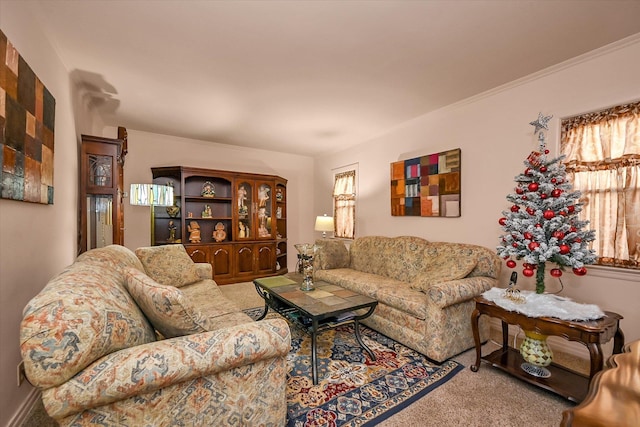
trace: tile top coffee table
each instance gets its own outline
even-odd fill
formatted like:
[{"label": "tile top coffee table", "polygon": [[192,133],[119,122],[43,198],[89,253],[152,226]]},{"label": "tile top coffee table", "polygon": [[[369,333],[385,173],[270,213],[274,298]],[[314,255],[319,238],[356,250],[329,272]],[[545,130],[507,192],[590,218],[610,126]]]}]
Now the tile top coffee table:
[{"label": "tile top coffee table", "polygon": [[358,323],[372,314],[378,302],[374,299],[326,282],[318,281],[314,282],[315,290],[309,291],[300,290],[300,281],[296,281],[283,276],[276,276],[257,279],[253,281],[257,291],[265,302],[265,311],[258,320],[265,318],[269,307],[303,328],[312,338],[312,377],[314,386],[318,383],[317,364],[317,334],[325,330],[349,323],[354,323],[355,335],[358,343],[368,354],[372,360],[376,359],[374,354],[362,341]]}]

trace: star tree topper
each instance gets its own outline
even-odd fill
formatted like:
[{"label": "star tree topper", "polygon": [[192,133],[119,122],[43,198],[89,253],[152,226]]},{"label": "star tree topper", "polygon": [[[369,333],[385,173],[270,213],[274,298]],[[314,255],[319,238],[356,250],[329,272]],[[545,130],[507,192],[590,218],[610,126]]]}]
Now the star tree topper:
[{"label": "star tree topper", "polygon": [[530,125],[534,126],[535,128],[534,134],[539,132],[542,129],[548,130],[548,123],[553,116],[552,115],[548,116],[545,116],[540,112],[537,120],[535,121],[530,122]]}]

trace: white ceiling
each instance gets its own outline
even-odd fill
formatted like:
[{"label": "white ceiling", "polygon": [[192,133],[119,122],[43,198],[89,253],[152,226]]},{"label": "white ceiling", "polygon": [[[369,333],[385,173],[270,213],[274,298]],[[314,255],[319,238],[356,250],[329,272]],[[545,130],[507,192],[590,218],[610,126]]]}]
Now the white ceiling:
[{"label": "white ceiling", "polygon": [[517,79],[634,34],[640,32],[640,0],[570,0],[331,1],[225,1],[167,0],[92,1],[32,0],[33,8],[80,91],[94,103],[106,124],[150,132],[312,156],[362,143],[420,115]]}]

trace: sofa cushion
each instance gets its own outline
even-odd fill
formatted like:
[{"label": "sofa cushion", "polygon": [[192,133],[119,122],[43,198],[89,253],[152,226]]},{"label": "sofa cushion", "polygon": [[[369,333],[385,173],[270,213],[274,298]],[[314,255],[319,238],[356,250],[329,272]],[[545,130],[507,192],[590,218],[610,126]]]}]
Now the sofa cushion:
[{"label": "sofa cushion", "polygon": [[192,301],[197,301],[197,306],[201,313],[208,318],[210,322],[214,323],[217,318],[233,314],[239,314],[238,320],[242,320],[235,323],[236,324],[254,321],[250,317],[243,313],[235,303],[224,296],[217,285],[213,280],[204,280],[199,282],[185,286],[179,289],[187,300]]},{"label": "sofa cushion", "polygon": [[160,284],[178,287],[193,283],[200,280],[195,264],[181,244],[168,245],[138,248],[135,252],[149,277]]},{"label": "sofa cushion", "polygon": [[126,285],[131,295],[155,328],[166,338],[194,334],[212,330],[207,318],[187,299],[179,289],[173,286],[159,284],[145,274],[135,269],[128,269],[126,273]]},{"label": "sofa cushion", "polygon": [[348,268],[341,269],[321,270],[317,271],[315,276],[317,280],[323,280],[327,282],[375,299],[380,303],[386,304],[404,312],[408,313],[417,318],[424,320],[427,314],[427,296],[423,293],[410,288],[409,284],[404,282],[378,275],[358,271]]},{"label": "sofa cushion", "polygon": [[436,256],[430,259],[429,264],[424,267],[422,274],[411,283],[411,288],[425,292],[432,286],[441,283],[466,277],[475,267],[477,263],[476,258],[471,256],[467,257],[454,257],[447,255],[446,251],[437,251]]}]

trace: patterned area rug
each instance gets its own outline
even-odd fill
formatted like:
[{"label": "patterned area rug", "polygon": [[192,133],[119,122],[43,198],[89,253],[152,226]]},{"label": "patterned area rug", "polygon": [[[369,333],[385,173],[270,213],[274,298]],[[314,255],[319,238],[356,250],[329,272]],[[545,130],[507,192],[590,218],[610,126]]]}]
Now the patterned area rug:
[{"label": "patterned area rug", "polygon": [[[311,365],[311,337],[298,327],[290,323],[292,336],[292,349],[288,357],[289,371],[287,387],[288,412],[287,425],[291,427],[316,426],[372,426],[394,414],[452,378],[463,366],[453,361],[447,361],[440,365],[431,364],[424,356],[373,330],[361,325],[361,333],[363,340],[376,356],[377,361],[372,361],[356,341],[353,325],[347,325],[325,331],[318,335],[318,372],[319,384],[314,386],[312,382]],[[255,319],[262,313],[262,307],[244,311]],[[270,312],[268,317],[280,315]]]}]

